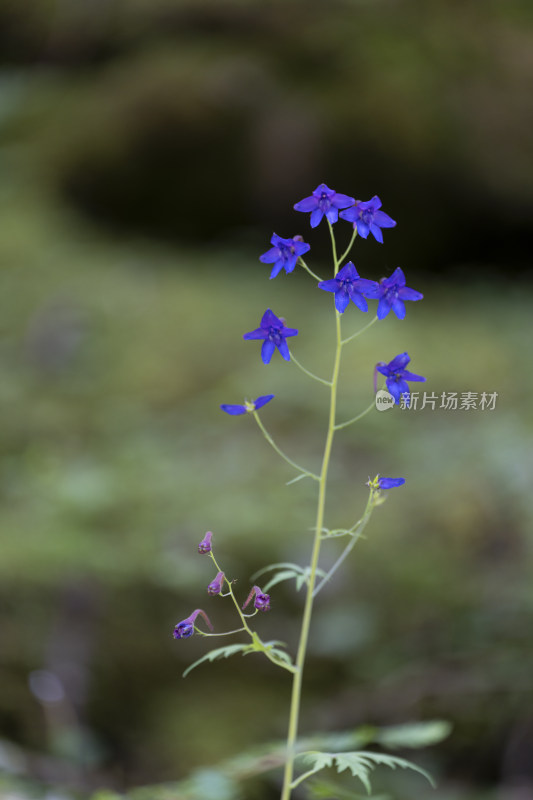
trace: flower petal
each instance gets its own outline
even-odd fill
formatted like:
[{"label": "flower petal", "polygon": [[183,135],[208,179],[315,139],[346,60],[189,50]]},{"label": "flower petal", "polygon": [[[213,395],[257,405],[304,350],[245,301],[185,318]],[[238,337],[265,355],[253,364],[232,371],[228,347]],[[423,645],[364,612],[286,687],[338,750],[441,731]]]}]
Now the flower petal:
[{"label": "flower petal", "polygon": [[300,201],[293,206],[294,209],[301,212],[310,212],[317,208],[317,199],[313,196],[309,196]]},{"label": "flower petal", "polygon": [[263,315],[261,322],[261,327],[267,329],[271,327],[282,327],[284,322],[280,319],[273,313],[271,309],[267,309]]},{"label": "flower petal", "polygon": [[275,396],[276,395],[271,394],[270,395],[262,396],[258,397],[254,402],[255,411],[256,410],[262,407],[272,400]]},{"label": "flower petal", "polygon": [[286,341],[284,337],[277,346],[279,351],[282,356],[286,361],[290,361],[290,354],[287,342]]},{"label": "flower petal", "polygon": [[335,306],[337,311],[342,314],[345,310],[350,302],[350,296],[346,291],[342,290],[337,291],[335,295]]},{"label": "flower petal", "polygon": [[339,282],[335,279],[328,280],[322,281],[318,283],[318,288],[319,288],[325,291],[332,292],[337,292],[339,288]]},{"label": "flower petal", "polygon": [[399,296],[402,300],[415,301],[423,299],[423,294],[413,289],[404,286],[398,292]]},{"label": "flower petal", "polygon": [[265,339],[261,349],[261,356],[263,363],[268,364],[271,359],[275,349],[274,343],[269,339]]},{"label": "flower petal", "polygon": [[401,486],[406,483],[404,478],[386,478],[384,477],[379,479],[379,488],[384,490]]},{"label": "flower petal", "polygon": [[273,247],[267,251],[258,258],[263,263],[273,263],[277,261],[280,257],[280,251],[278,247]]},{"label": "flower petal", "polygon": [[262,328],[259,328],[255,330],[244,334],[242,339],[248,340],[265,339],[268,335],[268,331]]},{"label": "flower petal", "polygon": [[229,415],[240,415],[245,414],[247,410],[245,406],[241,405],[221,404],[219,408]]},{"label": "flower petal", "polygon": [[374,215],[374,222],[382,228],[390,228],[395,227],[397,223],[390,216],[384,212],[377,210]]},{"label": "flower petal", "polygon": [[339,212],[337,208],[333,206],[331,206],[326,212],[326,216],[330,223],[333,224],[337,222],[338,220]]},{"label": "flower petal", "polygon": [[366,312],[368,311],[368,305],[365,299],[362,294],[357,291],[353,291],[351,295],[351,299],[354,303],[361,311]]},{"label": "flower petal", "polygon": [[395,298],[392,303],[392,309],[396,315],[398,319],[404,319],[406,314],[406,310],[405,306],[403,302],[400,298]]},{"label": "flower petal", "polygon": [[355,204],[355,199],[344,194],[339,193],[335,193],[330,199],[333,206],[339,209],[346,208]]},{"label": "flower petal", "polygon": [[366,239],[368,237],[370,229],[367,223],[360,219],[357,219],[356,222],[358,233],[361,236]]},{"label": "flower petal", "polygon": [[410,372],[411,371],[403,370],[402,375],[403,378],[408,381],[426,382],[426,378],[415,374]]},{"label": "flower petal", "polygon": [[386,297],[382,297],[378,303],[377,314],[378,319],[384,319],[389,313],[391,309],[391,305]]},{"label": "flower petal", "polygon": [[355,222],[358,218],[359,214],[358,210],[358,206],[353,206],[340,212],[339,216],[343,219],[351,222]]},{"label": "flower petal", "polygon": [[316,228],[324,216],[324,212],[319,208],[315,208],[311,214],[310,220],[310,224],[312,228]]},{"label": "flower petal", "polygon": [[411,360],[407,352],[399,354],[387,365],[389,369],[393,372],[399,371],[403,369]]},{"label": "flower petal", "polygon": [[283,327],[281,331],[281,335],[284,337],[289,337],[298,335],[299,332],[298,329],[295,329]]},{"label": "flower petal", "polygon": [[278,274],[279,274],[283,267],[283,262],[280,258],[275,264],[272,270],[270,275],[270,279],[276,278]]},{"label": "flower petal", "polygon": [[370,231],[373,235],[376,241],[380,242],[378,243],[383,243],[383,236],[381,230],[376,224],[372,222],[370,225]]}]

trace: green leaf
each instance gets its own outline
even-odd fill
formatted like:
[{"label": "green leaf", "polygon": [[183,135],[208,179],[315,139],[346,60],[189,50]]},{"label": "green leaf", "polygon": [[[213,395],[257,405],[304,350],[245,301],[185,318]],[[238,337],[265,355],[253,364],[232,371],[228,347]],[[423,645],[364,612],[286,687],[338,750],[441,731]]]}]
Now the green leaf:
[{"label": "green leaf", "polygon": [[333,761],[335,754],[325,753],[317,751],[313,751],[303,754],[301,754],[305,761],[311,764],[313,769],[317,770],[317,771],[327,767],[331,767],[333,765]]},{"label": "green leaf", "polygon": [[392,769],[399,767],[405,769],[410,769],[417,772],[425,777],[434,789],[436,787],[432,777],[427,771],[407,760],[386,754],[377,753],[369,751],[357,751],[350,753],[335,754],[335,758],[338,773],[349,768],[354,777],[358,777],[362,782],[369,793],[371,791],[369,775],[376,765],[380,765],[387,766]]},{"label": "green leaf", "polygon": [[234,644],[212,650],[211,650],[187,668],[183,673],[183,677],[185,677],[197,666],[203,662],[209,661],[211,662],[220,658],[227,658],[239,652],[245,655],[255,651],[257,649],[254,645],[246,644]]},{"label": "green leaf", "polygon": [[290,562],[277,562],[266,566],[255,573],[251,576],[251,580],[253,581],[260,576],[265,573],[272,570],[281,568],[284,569],[286,568],[291,569],[298,573],[304,572],[306,568],[300,566],[294,563]]},{"label": "green leaf", "polygon": [[272,587],[281,582],[292,578],[296,578],[298,584],[298,580],[302,579],[302,577],[305,582],[305,575],[302,575],[301,573],[294,570],[281,570],[274,576],[268,582],[263,588],[263,592],[268,592]]},{"label": "green leaf", "polygon": [[371,792],[370,774],[377,765],[387,766],[393,770],[397,767],[414,770],[425,777],[434,788],[435,786],[432,776],[427,771],[404,759],[384,754],[367,751],[359,751],[344,753],[326,753],[315,751],[299,754],[307,762],[313,765],[311,770],[296,780],[295,785],[297,785],[298,780],[302,781],[321,769],[329,767],[335,762],[338,773],[348,769],[354,777],[359,778],[369,795]]},{"label": "green leaf", "polygon": [[375,737],[375,741],[389,748],[420,748],[436,744],[448,737],[451,731],[452,727],[449,722],[441,720],[435,720],[427,722],[412,723],[381,729]]}]

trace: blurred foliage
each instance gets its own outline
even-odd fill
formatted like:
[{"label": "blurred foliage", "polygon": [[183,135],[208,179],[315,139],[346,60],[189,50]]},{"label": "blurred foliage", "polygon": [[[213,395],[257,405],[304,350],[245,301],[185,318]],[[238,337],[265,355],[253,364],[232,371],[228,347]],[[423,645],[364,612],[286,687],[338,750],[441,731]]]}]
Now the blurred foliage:
[{"label": "blurred foliage", "polygon": [[[277,395],[262,416],[269,430],[296,461],[319,467],[325,401],[300,372],[276,358],[267,370],[259,361],[258,347],[242,340],[268,305],[300,329],[296,355],[319,375],[328,373],[330,307],[303,274],[267,281],[268,268],[256,261],[273,229],[284,235],[307,229],[316,269],[326,274],[327,236],[290,208],[321,180],[365,198],[378,191],[398,225],[382,247],[358,240],[354,260],[363,275],[376,279],[401,263],[427,299],[409,309],[407,320],[388,319],[352,345],[345,369],[340,414],[349,417],[369,403],[373,365],[408,349],[414,371],[428,376],[428,391],[497,391],[495,411],[418,410],[373,415],[337,436],[328,515],[331,527],[355,520],[364,506],[368,474],[405,475],[407,482],[375,515],[364,539],[318,603],[310,654],[302,730],[335,730],[437,718],[451,719],[455,734],[420,761],[441,780],[436,794],[397,774],[377,786],[382,796],[444,800],[524,800],[533,785],[532,754],[533,475],[530,284],[513,279],[528,262],[533,197],[530,141],[532,6],[523,0],[425,4],[411,0],[330,3],[143,0],[104,3],[0,1],[0,210],[0,401],[3,419],[0,464],[2,555],[0,562],[0,797],[71,798],[106,787],[99,800],[135,786],[194,778],[212,786],[214,765],[285,733],[289,681],[256,656],[200,667],[183,683],[181,672],[207,650],[205,641],[173,642],[172,626],[204,602],[219,628],[234,624],[226,606],[204,595],[213,574],[195,550],[206,529],[214,529],[218,557],[244,594],[250,575],[269,561],[307,561],[314,487],[305,481],[285,486],[294,474],[264,443],[252,420],[224,418],[217,405],[272,392]],[[274,587],[272,613],[259,619],[262,637],[296,643],[301,599],[289,585]],[[270,790],[257,775],[246,784],[246,800],[267,800]],[[353,309],[345,316],[347,332],[359,326]]]},{"label": "blurred foliage", "polygon": [[33,141],[35,167],[44,183],[94,219],[115,229],[182,241],[249,240],[255,227],[293,232],[292,204],[325,176],[333,186],[355,186],[365,200],[378,189],[388,208],[410,207],[416,225],[417,247],[413,252],[411,233],[398,230],[393,258],[421,269],[446,270],[451,260],[524,271],[529,265],[529,234],[533,213],[533,161],[530,144],[533,63],[530,57],[533,21],[530,0],[477,0],[421,2],[417,0],[301,0],[258,2],[238,0],[151,0],[147,2],[109,2],[0,0],[4,77],[11,106],[18,91],[18,108],[2,136]]}]

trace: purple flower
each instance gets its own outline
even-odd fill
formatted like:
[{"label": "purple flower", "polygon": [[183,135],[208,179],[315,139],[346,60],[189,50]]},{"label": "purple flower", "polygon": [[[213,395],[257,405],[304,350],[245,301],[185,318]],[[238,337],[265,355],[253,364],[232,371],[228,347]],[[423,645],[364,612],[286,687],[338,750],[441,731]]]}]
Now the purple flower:
[{"label": "purple flower", "polygon": [[240,415],[254,412],[269,402],[274,398],[274,395],[268,395],[259,397],[254,401],[251,402],[247,401],[242,405],[235,405],[225,404],[219,405],[221,409],[228,414],[233,415]]},{"label": "purple flower", "polygon": [[264,594],[258,586],[253,586],[249,594],[247,599],[242,607],[244,610],[254,596],[255,595],[254,603],[254,607],[258,610],[262,611],[266,611],[270,610],[270,597],[268,594]]},{"label": "purple flower", "polygon": [[263,263],[273,263],[274,265],[269,279],[275,278],[284,267],[287,274],[293,271],[299,257],[310,250],[310,245],[304,242],[302,237],[298,235],[288,239],[284,239],[278,236],[274,233],[271,239],[272,248],[260,256],[259,260]]},{"label": "purple flower", "polygon": [[264,339],[261,354],[262,359],[265,364],[269,363],[276,347],[284,359],[290,361],[290,356],[289,349],[286,340],[287,337],[296,336],[299,330],[285,327],[285,323],[284,319],[278,317],[268,308],[261,319],[260,328],[243,335],[244,340]]},{"label": "purple flower", "polygon": [[405,367],[411,360],[406,352],[396,356],[392,361],[387,364],[380,362],[376,365],[376,370],[386,377],[386,385],[388,390],[395,400],[395,404],[399,404],[400,399],[402,395],[406,396],[407,403],[410,396],[409,387],[407,381],[414,381],[425,382],[426,378],[407,371]]},{"label": "purple flower", "polygon": [[350,261],[339,271],[334,279],[318,282],[318,288],[335,293],[335,307],[339,313],[343,313],[351,300],[362,312],[368,312],[368,306],[364,296],[374,297],[379,285],[374,281],[360,278],[354,264]]},{"label": "purple flower", "polygon": [[339,209],[347,208],[355,203],[355,199],[343,194],[340,194],[329,188],[326,184],[322,183],[313,192],[311,196],[305,198],[294,205],[294,209],[301,212],[311,212],[310,223],[312,228],[317,227],[324,215],[332,224],[338,221]]},{"label": "purple flower", "polygon": [[222,589],[225,576],[223,571],[217,573],[216,578],[208,585],[207,590],[208,594],[213,596],[220,594]]},{"label": "purple flower", "polygon": [[209,531],[205,535],[203,539],[198,546],[198,550],[200,554],[206,554],[211,552],[212,548],[212,544],[211,544],[213,533]]},{"label": "purple flower", "polygon": [[176,625],[174,629],[173,636],[176,639],[190,638],[194,632],[194,623],[198,614],[201,614],[210,630],[213,630],[213,627],[204,611],[201,609],[196,609],[190,616]]},{"label": "purple flower", "polygon": [[382,204],[378,196],[374,196],[370,201],[356,201],[353,207],[341,212],[341,218],[353,222],[359,235],[366,239],[371,232],[378,242],[383,243],[383,239],[381,228],[390,228],[395,226],[396,222],[388,215],[384,212],[380,210]]},{"label": "purple flower", "polygon": [[382,319],[386,317],[392,308],[398,319],[404,319],[406,312],[404,301],[415,301],[423,299],[423,294],[406,286],[406,279],[402,269],[398,267],[389,278],[382,278],[379,283],[375,283],[375,293],[370,292],[365,296],[379,299],[377,314],[378,318]]},{"label": "purple flower", "polygon": [[384,477],[380,478],[378,474],[373,480],[369,479],[367,486],[374,491],[385,490],[401,486],[405,483],[405,478],[388,478]]}]

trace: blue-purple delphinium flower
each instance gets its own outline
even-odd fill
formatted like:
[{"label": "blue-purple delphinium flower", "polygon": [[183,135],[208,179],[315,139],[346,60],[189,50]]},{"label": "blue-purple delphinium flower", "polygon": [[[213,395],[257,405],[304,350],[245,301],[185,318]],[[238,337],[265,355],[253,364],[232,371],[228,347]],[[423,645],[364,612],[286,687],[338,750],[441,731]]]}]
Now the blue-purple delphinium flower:
[{"label": "blue-purple delphinium flower", "polygon": [[217,574],[217,575],[213,581],[208,585],[207,590],[208,594],[214,596],[220,594],[222,589],[225,577],[224,572],[220,571]]},{"label": "blue-purple delphinium flower", "polygon": [[251,402],[247,401],[242,405],[221,404],[220,407],[225,413],[232,415],[241,415],[254,412],[269,402],[274,398],[274,395],[265,395],[267,396],[262,396]]},{"label": "blue-purple delphinium flower", "polygon": [[259,260],[263,263],[273,263],[274,265],[269,279],[275,278],[283,268],[288,274],[294,270],[299,257],[310,250],[310,245],[304,242],[302,237],[297,235],[292,238],[285,239],[274,233],[271,239],[272,248],[260,256]]},{"label": "blue-purple delphinium flower", "polygon": [[405,478],[393,478],[381,477],[378,475],[373,479],[369,479],[366,485],[373,490],[377,491],[382,490],[386,490],[397,487],[402,486],[405,482]]},{"label": "blue-purple delphinium flower", "polygon": [[376,365],[376,370],[386,377],[386,385],[388,390],[395,400],[395,404],[399,404],[401,396],[405,395],[408,403],[410,395],[409,387],[407,381],[412,381],[425,382],[427,378],[412,373],[404,368],[410,362],[410,358],[406,352],[396,356],[392,361],[388,363],[381,362]]},{"label": "blue-purple delphinium flower", "polygon": [[259,586],[253,586],[249,594],[247,599],[242,607],[243,611],[249,603],[253,596],[254,598],[254,607],[258,610],[262,611],[266,611],[270,610],[270,596],[262,592]]},{"label": "blue-purple delphinium flower", "polygon": [[381,228],[390,228],[395,226],[396,222],[387,214],[380,210],[382,204],[378,196],[374,196],[370,201],[355,201],[355,205],[345,210],[340,213],[341,218],[352,222],[357,229],[358,234],[366,239],[370,232],[378,242],[383,243],[383,239]]},{"label": "blue-purple delphinium flower", "polygon": [[176,625],[173,632],[173,637],[176,639],[182,639],[191,637],[194,632],[194,623],[198,615],[201,614],[210,630],[214,629],[208,617],[202,609],[196,609],[190,616]]},{"label": "blue-purple delphinium flower", "polygon": [[253,331],[244,334],[243,337],[246,340],[264,339],[261,351],[261,355],[262,359],[265,364],[269,363],[276,347],[284,359],[290,361],[290,354],[286,339],[288,337],[296,336],[299,330],[285,327],[285,321],[281,318],[279,318],[268,308],[261,319],[260,327]]},{"label": "blue-purple delphinium flower", "polygon": [[381,278],[380,282],[375,284],[375,293],[367,293],[366,297],[372,297],[379,300],[377,311],[378,320],[386,317],[392,308],[398,319],[404,319],[406,312],[404,301],[415,301],[423,299],[423,294],[406,286],[406,279],[402,269],[398,267],[389,278]]},{"label": "blue-purple delphinium flower", "polygon": [[207,531],[203,539],[198,546],[198,550],[200,554],[206,554],[212,551],[212,538],[213,534],[211,531]]},{"label": "blue-purple delphinium flower", "polygon": [[365,297],[375,297],[378,285],[375,281],[360,278],[354,264],[350,261],[339,271],[334,279],[322,281],[318,283],[318,288],[335,293],[335,307],[339,313],[344,313],[351,299],[360,310],[364,312],[368,311],[368,306]]},{"label": "blue-purple delphinium flower", "polygon": [[338,193],[328,187],[325,183],[321,183],[313,192],[311,196],[305,198],[294,205],[294,209],[301,212],[311,212],[310,223],[312,228],[316,228],[324,216],[333,224],[338,221],[339,210],[351,206],[355,203],[355,199],[346,195]]}]

